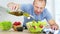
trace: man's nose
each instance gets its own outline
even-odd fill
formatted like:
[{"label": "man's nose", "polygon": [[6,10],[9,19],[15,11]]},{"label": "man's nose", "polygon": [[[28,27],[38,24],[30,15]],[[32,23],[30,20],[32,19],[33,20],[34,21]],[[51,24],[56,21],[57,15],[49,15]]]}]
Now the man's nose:
[{"label": "man's nose", "polygon": [[40,9],[36,10],[39,12],[40,12]]}]

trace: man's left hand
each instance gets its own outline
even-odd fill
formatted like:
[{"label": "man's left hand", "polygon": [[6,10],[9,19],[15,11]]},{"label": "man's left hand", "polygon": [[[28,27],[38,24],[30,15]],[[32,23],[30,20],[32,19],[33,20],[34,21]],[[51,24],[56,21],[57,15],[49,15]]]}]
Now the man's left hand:
[{"label": "man's left hand", "polygon": [[56,25],[51,25],[51,29],[56,30],[60,29],[59,28],[58,25],[54,24]]}]

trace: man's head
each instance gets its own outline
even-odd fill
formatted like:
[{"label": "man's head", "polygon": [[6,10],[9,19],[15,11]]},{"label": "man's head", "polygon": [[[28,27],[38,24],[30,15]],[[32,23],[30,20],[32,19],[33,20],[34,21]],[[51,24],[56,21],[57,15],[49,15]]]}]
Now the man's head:
[{"label": "man's head", "polygon": [[46,0],[34,0],[33,4],[34,8],[35,15],[36,14],[38,15],[42,13],[44,9],[46,4]]}]

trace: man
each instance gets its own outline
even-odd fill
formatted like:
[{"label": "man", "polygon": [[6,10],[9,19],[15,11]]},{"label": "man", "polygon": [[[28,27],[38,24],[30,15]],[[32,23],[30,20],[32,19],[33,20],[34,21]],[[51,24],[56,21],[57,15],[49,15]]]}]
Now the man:
[{"label": "man", "polygon": [[[34,16],[36,21],[40,20],[41,21],[45,19],[46,19],[49,24],[50,24],[51,28],[51,29],[56,30],[58,29],[58,26],[52,18],[50,14],[46,8],[45,9],[46,4],[46,0],[34,0],[33,5],[30,4],[26,5],[27,4],[20,5],[21,10],[22,10]],[[9,8],[12,9],[10,8],[15,9],[19,7],[18,4],[12,3],[11,3],[7,5],[9,6],[7,7],[11,7]],[[34,18],[28,19],[25,17],[24,18],[24,22],[23,26],[26,27],[26,23],[29,21],[32,21],[33,19]],[[13,5],[10,5],[11,4]]]}]

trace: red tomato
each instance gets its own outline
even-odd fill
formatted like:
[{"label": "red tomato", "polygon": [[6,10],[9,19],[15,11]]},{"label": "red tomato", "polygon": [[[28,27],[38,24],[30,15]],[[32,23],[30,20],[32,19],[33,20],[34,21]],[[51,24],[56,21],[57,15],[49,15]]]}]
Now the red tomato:
[{"label": "red tomato", "polygon": [[38,26],[41,28],[43,28],[43,25]]},{"label": "red tomato", "polygon": [[15,26],[20,25],[21,25],[21,22],[14,22],[13,25],[17,25]]}]

